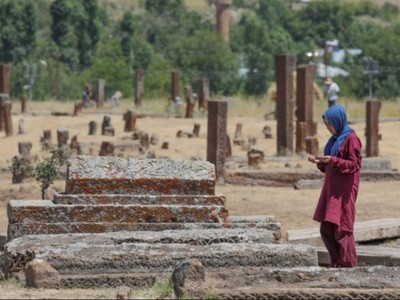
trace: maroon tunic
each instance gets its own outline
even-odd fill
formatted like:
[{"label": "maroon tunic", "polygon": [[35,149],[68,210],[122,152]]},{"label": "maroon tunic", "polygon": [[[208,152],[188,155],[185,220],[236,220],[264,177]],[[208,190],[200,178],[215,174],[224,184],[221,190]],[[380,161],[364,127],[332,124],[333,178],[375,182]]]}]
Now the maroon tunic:
[{"label": "maroon tunic", "polygon": [[358,192],[360,178],[361,158],[361,143],[354,130],[342,144],[340,148],[337,156],[332,156],[329,164],[317,164],[318,168],[325,173],[324,185],[315,211],[313,219],[319,222],[326,221],[336,224],[341,231],[353,232],[355,219],[355,204]]}]

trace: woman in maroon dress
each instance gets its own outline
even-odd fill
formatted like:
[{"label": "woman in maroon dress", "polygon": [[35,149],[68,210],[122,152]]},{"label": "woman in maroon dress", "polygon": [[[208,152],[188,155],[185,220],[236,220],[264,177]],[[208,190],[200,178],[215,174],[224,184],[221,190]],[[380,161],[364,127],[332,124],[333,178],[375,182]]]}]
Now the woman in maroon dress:
[{"label": "woman in maroon dress", "polygon": [[345,109],[339,105],[334,105],[327,110],[323,116],[323,120],[327,128],[332,135],[328,141],[324,149],[324,156],[320,157],[310,156],[309,161],[316,164],[319,169],[325,173],[324,184],[321,193],[314,215],[313,219],[321,223],[320,228],[321,237],[329,253],[332,267],[353,267],[357,265],[357,256],[354,236],[355,206],[360,181],[361,155],[361,143],[355,132],[347,123],[347,119]]}]

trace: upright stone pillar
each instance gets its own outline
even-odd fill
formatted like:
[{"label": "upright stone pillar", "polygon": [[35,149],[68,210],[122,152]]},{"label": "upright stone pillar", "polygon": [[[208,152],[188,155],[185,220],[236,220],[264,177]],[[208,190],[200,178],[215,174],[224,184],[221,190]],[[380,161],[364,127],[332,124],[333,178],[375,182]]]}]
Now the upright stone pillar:
[{"label": "upright stone pillar", "polygon": [[5,129],[6,136],[10,136],[13,135],[12,116],[12,112],[11,114],[12,108],[12,102],[8,100],[3,103],[3,110],[2,108],[3,114]]},{"label": "upright stone pillar", "polygon": [[8,94],[0,93],[0,131],[6,130],[5,129],[5,122],[4,113],[5,115],[4,109],[4,105],[6,101],[9,101],[9,96]]},{"label": "upright stone pillar", "polygon": [[144,92],[144,70],[142,69],[137,69],[135,75],[135,106],[138,107],[142,107],[143,98]]},{"label": "upright stone pillar", "polygon": [[90,121],[89,124],[89,131],[88,135],[96,135],[97,129],[97,125],[96,121]]},{"label": "upright stone pillar", "polygon": [[97,108],[103,108],[104,106],[105,92],[104,94],[105,85],[106,81],[102,79],[98,79],[97,81],[96,88],[96,102]]},{"label": "upright stone pillar", "polygon": [[127,132],[131,132],[135,130],[137,117],[136,113],[130,110],[128,110],[124,118],[125,122],[124,131]]},{"label": "upright stone pillar", "polygon": [[192,93],[192,89],[190,86],[186,86],[188,87],[185,87],[185,93],[186,107],[186,111],[185,118],[193,118],[194,112],[194,106],[195,104]]},{"label": "upright stone pillar", "polygon": [[209,100],[210,96],[210,87],[209,79],[207,78],[203,78],[198,81],[198,89],[197,94],[198,92],[199,106],[199,110],[207,110],[207,104]]},{"label": "upright stone pillar", "polygon": [[379,115],[381,107],[381,101],[375,100],[370,100],[366,102],[366,153],[367,157],[373,157],[379,155],[379,144],[378,146],[379,138]]},{"label": "upright stone pillar", "polygon": [[316,126],[313,120],[313,85],[315,74],[315,68],[311,65],[301,65],[297,67],[296,99],[296,116],[297,120],[296,127],[296,151],[299,152],[306,150],[304,141],[305,137],[310,136],[314,136],[316,133]]},{"label": "upright stone pillar", "polygon": [[6,94],[10,94],[10,81],[9,79],[12,66],[11,64],[0,64],[0,93]]},{"label": "upright stone pillar", "polygon": [[227,138],[227,109],[228,105],[226,101],[210,101],[208,104],[208,117],[207,140],[207,160],[215,165],[217,179],[223,179],[224,175],[224,167],[226,154]]},{"label": "upright stone pillar", "polygon": [[27,112],[27,99],[28,99],[26,95],[22,95],[20,99],[21,101],[21,113],[23,114]]},{"label": "upright stone pillar", "polygon": [[179,98],[179,86],[180,76],[179,72],[175,71],[174,71],[172,72],[171,73],[171,101],[175,103],[177,99],[178,96]]},{"label": "upright stone pillar", "polygon": [[225,42],[229,42],[229,38],[230,15],[230,11],[229,9],[232,3],[232,0],[216,0],[216,21],[217,31],[222,37]]},{"label": "upright stone pillar", "polygon": [[105,116],[103,117],[102,128],[102,135],[105,135],[106,128],[111,127],[111,117],[109,116]]},{"label": "upright stone pillar", "polygon": [[295,70],[296,60],[295,55],[277,55],[275,59],[276,65],[276,74],[277,94],[276,105],[277,127],[277,152],[278,156],[286,156],[293,153],[293,107],[294,103],[293,94],[293,71]]}]

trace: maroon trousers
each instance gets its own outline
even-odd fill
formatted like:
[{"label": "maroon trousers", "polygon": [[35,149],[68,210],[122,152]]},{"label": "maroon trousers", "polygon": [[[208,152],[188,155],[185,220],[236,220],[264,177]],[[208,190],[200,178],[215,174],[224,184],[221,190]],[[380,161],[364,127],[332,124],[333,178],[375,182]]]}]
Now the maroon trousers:
[{"label": "maroon trousers", "polygon": [[323,221],[320,225],[320,231],[323,242],[329,253],[331,261],[331,267],[353,267],[357,266],[357,257],[355,241],[354,234],[353,232],[345,231],[340,230],[339,226],[330,222]]}]

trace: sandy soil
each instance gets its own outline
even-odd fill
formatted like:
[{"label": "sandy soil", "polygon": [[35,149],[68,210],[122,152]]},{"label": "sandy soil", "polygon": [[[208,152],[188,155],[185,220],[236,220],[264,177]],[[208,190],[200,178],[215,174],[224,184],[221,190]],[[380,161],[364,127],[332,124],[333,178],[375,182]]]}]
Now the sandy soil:
[{"label": "sandy soil", "polygon": [[[122,115],[127,109],[121,108],[117,110],[105,110],[101,112],[89,109],[76,117],[50,115],[49,111],[38,111],[32,110],[23,115],[17,114],[13,115],[14,135],[6,138],[4,131],[0,133],[0,204],[0,232],[6,233],[8,220],[6,210],[7,201],[11,199],[41,199],[39,185],[32,179],[28,179],[22,184],[11,184],[11,174],[8,170],[11,158],[18,153],[18,142],[32,142],[31,154],[41,157],[43,153],[39,141],[44,129],[52,130],[52,142],[57,143],[57,128],[68,128],[70,138],[77,134],[78,142],[85,142],[84,152],[98,154],[102,141],[129,142],[132,133],[124,132],[124,123]],[[284,230],[305,228],[319,226],[311,219],[320,190],[296,190],[290,187],[280,188],[253,186],[235,186],[227,184],[217,184],[216,193],[226,195],[230,215],[274,215],[277,221],[281,223]],[[145,117],[137,120],[137,127],[150,135],[158,135],[159,143],[150,147],[158,157],[168,157],[172,159],[188,159],[195,158],[206,159],[206,148],[207,118],[202,115],[193,119],[157,117]],[[362,221],[390,217],[398,217],[398,182],[394,181],[385,182],[361,182],[357,206],[357,220]],[[228,133],[232,139],[235,133],[236,123],[243,123],[243,138],[253,137],[257,138],[257,148],[263,150],[266,156],[276,156],[276,139],[265,139],[261,131],[265,125],[270,125],[274,136],[276,131],[276,123],[272,120],[265,120],[264,115],[265,111],[260,110],[257,116],[228,116]],[[380,156],[390,157],[393,169],[400,169],[400,120],[380,122],[380,131],[382,138],[379,145]],[[103,117],[111,112],[111,123],[116,133],[114,137],[100,135]],[[200,138],[176,138],[177,130],[192,132],[195,123],[200,123]],[[315,168],[307,161],[305,156],[293,155],[286,160],[301,165],[303,170]],[[322,123],[318,125],[318,136],[321,150],[329,135]],[[365,145],[364,130],[365,126],[364,120],[351,124],[357,132]],[[240,146],[233,145],[232,150],[233,157],[246,158],[246,150]],[[283,168],[285,162],[272,162],[268,161],[261,164],[262,169]],[[92,120],[97,122],[97,136],[88,136],[89,123]],[[57,180],[52,187],[63,192],[66,180]],[[17,135],[19,118],[24,118],[24,126],[26,133]],[[126,156],[146,157],[136,150],[120,154]],[[161,149],[162,142],[169,142],[169,149]],[[66,111],[72,112],[73,104]],[[93,294],[89,297],[102,298]]]}]

